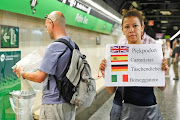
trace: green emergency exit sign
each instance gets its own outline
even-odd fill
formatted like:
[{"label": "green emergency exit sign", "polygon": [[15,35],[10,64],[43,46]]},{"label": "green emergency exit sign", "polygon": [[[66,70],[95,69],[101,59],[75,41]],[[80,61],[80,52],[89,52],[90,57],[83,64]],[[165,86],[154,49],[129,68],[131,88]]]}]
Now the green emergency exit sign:
[{"label": "green emergency exit sign", "polygon": [[9,26],[1,25],[0,29],[1,27],[1,34],[0,32],[1,36],[1,48],[18,48],[19,46],[19,27]]}]

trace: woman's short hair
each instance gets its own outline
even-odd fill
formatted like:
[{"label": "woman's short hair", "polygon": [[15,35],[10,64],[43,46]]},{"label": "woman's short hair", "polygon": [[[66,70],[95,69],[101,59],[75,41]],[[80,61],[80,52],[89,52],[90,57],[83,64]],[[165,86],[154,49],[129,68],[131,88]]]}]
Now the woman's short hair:
[{"label": "woman's short hair", "polygon": [[124,18],[128,17],[132,17],[133,16],[138,18],[141,24],[141,26],[144,25],[144,17],[142,12],[136,9],[131,6],[129,9],[130,10],[123,9],[122,12],[123,17],[122,20],[122,26],[123,24]]}]

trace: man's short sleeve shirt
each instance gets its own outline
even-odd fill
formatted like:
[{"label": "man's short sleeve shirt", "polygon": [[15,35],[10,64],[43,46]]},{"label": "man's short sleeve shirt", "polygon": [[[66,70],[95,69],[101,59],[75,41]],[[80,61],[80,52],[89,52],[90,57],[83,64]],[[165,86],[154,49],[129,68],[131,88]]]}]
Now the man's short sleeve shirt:
[{"label": "man's short sleeve shirt", "polygon": [[[59,92],[56,86],[56,83],[54,77],[51,75],[56,75],[59,81],[62,77],[62,74],[67,66],[70,59],[70,56],[71,52],[69,48],[63,43],[59,42],[54,42],[49,45],[48,46],[45,52],[41,65],[39,70],[44,72],[50,75],[44,80],[43,85],[43,91],[42,104],[57,104],[67,102],[63,99],[62,98],[59,102],[58,100],[59,96]],[[60,38],[62,38],[68,41],[74,48],[74,44],[70,38],[66,36],[64,36]],[[49,89],[47,89],[48,81],[49,78]],[[61,55],[62,55],[60,58],[58,57]],[[64,52],[65,51],[67,52]]]}]

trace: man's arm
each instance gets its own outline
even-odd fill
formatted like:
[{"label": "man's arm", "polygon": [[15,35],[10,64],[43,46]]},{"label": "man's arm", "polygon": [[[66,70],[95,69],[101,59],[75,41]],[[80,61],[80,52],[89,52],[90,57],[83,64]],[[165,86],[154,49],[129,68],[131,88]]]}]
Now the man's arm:
[{"label": "man's arm", "polygon": [[18,67],[12,72],[16,72],[15,73],[19,79],[21,76],[25,79],[27,79],[31,81],[40,83],[44,81],[47,75],[48,74],[39,70],[35,72],[27,73],[29,72],[24,72],[22,68],[23,67]]},{"label": "man's arm", "polygon": [[171,48],[170,47],[170,55],[172,58],[172,54],[173,52]]},{"label": "man's arm", "polygon": [[25,79],[27,79],[31,81],[40,83],[44,81],[47,75],[46,73],[39,70],[36,72],[28,73],[24,72],[22,73],[22,77]]},{"label": "man's arm", "polygon": [[178,53],[175,53],[175,57],[173,61],[174,62],[176,62],[178,59]]}]

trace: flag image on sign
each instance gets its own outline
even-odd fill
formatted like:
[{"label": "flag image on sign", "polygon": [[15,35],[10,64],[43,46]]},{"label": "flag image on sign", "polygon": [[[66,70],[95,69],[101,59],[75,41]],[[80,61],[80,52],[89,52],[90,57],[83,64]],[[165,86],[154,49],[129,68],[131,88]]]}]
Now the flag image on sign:
[{"label": "flag image on sign", "polygon": [[127,46],[111,46],[110,48],[110,52],[113,53],[128,53],[129,51],[129,47]]},{"label": "flag image on sign", "polygon": [[128,71],[128,65],[126,64],[122,65],[111,65],[111,70],[112,72],[119,71]]},{"label": "flag image on sign", "polygon": [[128,53],[129,51],[129,47],[127,46],[120,46],[120,53]]},{"label": "flag image on sign", "polygon": [[112,82],[117,82],[117,75],[111,75]]},{"label": "flag image on sign", "polygon": [[123,75],[123,82],[128,82],[128,75]]},{"label": "flag image on sign", "polygon": [[110,52],[113,53],[119,53],[119,46],[111,46],[110,48]]},{"label": "flag image on sign", "polygon": [[165,86],[165,71],[161,71],[163,55],[162,52],[162,48],[161,44],[107,44],[105,53],[106,51],[105,57],[106,61],[105,78],[105,86],[109,87],[113,87],[113,86],[117,87],[125,86],[129,87],[134,86],[150,87],[155,86]]},{"label": "flag image on sign", "polygon": [[128,55],[111,55],[111,62],[128,62]]}]

